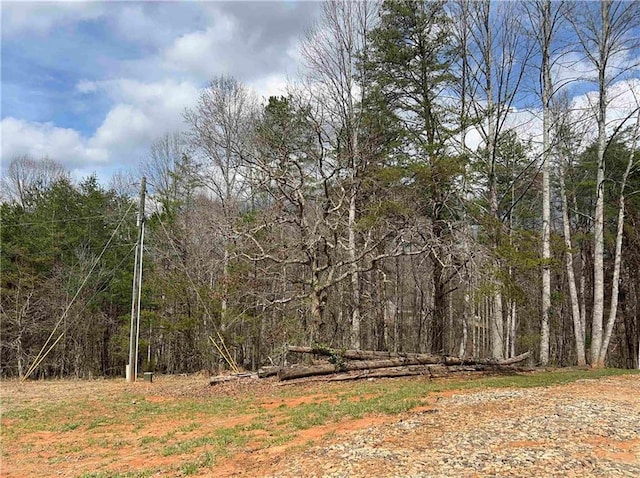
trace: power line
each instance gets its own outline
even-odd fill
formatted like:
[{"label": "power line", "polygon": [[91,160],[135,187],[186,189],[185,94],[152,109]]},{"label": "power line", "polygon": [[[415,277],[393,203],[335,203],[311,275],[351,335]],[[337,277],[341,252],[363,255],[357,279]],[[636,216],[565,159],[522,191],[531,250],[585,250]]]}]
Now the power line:
[{"label": "power line", "polygon": [[[57,223],[62,223],[77,222],[85,220],[97,219],[102,218],[112,218],[112,215],[98,215],[94,216],[88,216],[76,218],[58,219],[54,219],[50,220],[29,222],[15,223],[7,223],[1,220],[0,219],[0,224],[4,227],[15,227],[24,226],[41,225]],[[128,213],[131,208],[129,208]]]},{"label": "power line", "polygon": [[[45,251],[31,251],[26,254],[12,254],[11,251],[4,251],[6,255],[11,256],[23,255],[30,257],[52,257],[56,259],[62,259],[65,254],[64,252],[59,252],[52,254]],[[111,250],[124,247],[135,246],[135,243],[122,243],[118,244],[112,244],[107,247],[107,250]]]},{"label": "power line", "polygon": [[[134,247],[131,247],[128,252],[117,265],[108,272],[106,276],[110,277],[107,286],[111,284],[111,283],[115,277],[116,272],[129,257],[131,253],[134,249]],[[73,320],[72,322],[67,322],[64,329],[54,343],[49,349],[45,355],[39,360],[34,369],[41,364],[44,359],[55,346],[62,338],[73,324]],[[86,300],[81,308],[77,313],[78,314],[84,311],[91,302],[98,294],[105,289],[96,289],[92,295]],[[24,381],[28,376],[28,375],[23,378]]]},{"label": "power line", "polygon": [[44,351],[56,332],[83,288],[112,241],[123,222],[133,206],[135,204],[132,202],[115,229],[100,254],[97,258],[73,297],[65,309],[59,320],[58,320],[45,343],[28,369],[23,379],[24,380],[29,377],[40,364],[63,337],[66,331],[65,329],[44,353]]}]

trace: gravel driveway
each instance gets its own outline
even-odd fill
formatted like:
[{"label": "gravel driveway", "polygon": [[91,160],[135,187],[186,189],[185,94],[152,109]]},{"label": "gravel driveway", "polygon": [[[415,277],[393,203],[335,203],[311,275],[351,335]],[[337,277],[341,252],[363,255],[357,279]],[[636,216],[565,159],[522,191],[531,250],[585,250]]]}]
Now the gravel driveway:
[{"label": "gravel driveway", "polygon": [[526,389],[502,389],[458,394],[435,399],[426,406],[397,420],[346,434],[340,434],[325,443],[283,460],[269,477],[504,477],[508,476],[535,477],[640,477],[640,376],[624,376],[597,380],[583,380],[568,385]]}]

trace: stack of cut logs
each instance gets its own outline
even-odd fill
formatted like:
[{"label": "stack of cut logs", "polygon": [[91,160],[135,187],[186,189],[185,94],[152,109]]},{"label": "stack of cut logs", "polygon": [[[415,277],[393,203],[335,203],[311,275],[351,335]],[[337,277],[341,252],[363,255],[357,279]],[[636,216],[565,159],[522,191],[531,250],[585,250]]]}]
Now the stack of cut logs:
[{"label": "stack of cut logs", "polygon": [[315,365],[282,367],[275,369],[263,370],[259,376],[277,375],[280,380],[287,380],[348,372],[360,372],[346,377],[354,379],[361,378],[393,377],[415,375],[441,376],[451,372],[490,371],[503,369],[524,361],[530,356],[528,352],[513,358],[503,360],[481,359],[469,359],[450,356],[443,356],[427,354],[360,350],[339,350],[322,347],[311,347],[289,346],[287,351],[298,353],[324,356],[329,358],[329,363]]},{"label": "stack of cut logs", "polygon": [[276,375],[282,381],[331,375],[331,380],[353,380],[367,378],[398,377],[402,376],[421,375],[432,377],[440,377],[453,373],[476,372],[496,372],[511,373],[518,370],[515,365],[520,364],[530,356],[529,352],[505,360],[463,358],[451,356],[414,353],[359,350],[340,350],[323,347],[288,346],[288,351],[294,353],[309,354],[328,358],[324,363],[309,365],[274,366],[262,368],[257,374],[241,374],[212,378],[211,384],[242,378],[262,378]]}]

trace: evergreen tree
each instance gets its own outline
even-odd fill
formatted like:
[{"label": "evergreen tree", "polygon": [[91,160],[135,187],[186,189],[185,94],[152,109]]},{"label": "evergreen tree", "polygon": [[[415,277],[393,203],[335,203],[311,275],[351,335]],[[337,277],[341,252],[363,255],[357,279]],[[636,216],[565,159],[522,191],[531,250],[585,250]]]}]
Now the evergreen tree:
[{"label": "evergreen tree", "polygon": [[460,158],[453,156],[449,150],[449,141],[457,131],[450,103],[456,78],[451,67],[457,52],[449,34],[450,21],[445,8],[445,2],[387,1],[380,7],[380,23],[370,34],[370,46],[365,60],[367,73],[372,82],[368,105],[379,116],[389,118],[383,121],[398,133],[397,146],[391,153],[395,165],[403,169],[405,177],[403,181],[414,193],[416,207],[428,219],[424,237],[433,244],[430,257],[433,266],[434,308],[431,328],[430,347],[433,352],[443,352],[445,347],[444,334],[448,290],[451,277],[444,266],[447,261],[446,242],[453,232],[452,212],[456,197],[456,182],[462,171]]}]

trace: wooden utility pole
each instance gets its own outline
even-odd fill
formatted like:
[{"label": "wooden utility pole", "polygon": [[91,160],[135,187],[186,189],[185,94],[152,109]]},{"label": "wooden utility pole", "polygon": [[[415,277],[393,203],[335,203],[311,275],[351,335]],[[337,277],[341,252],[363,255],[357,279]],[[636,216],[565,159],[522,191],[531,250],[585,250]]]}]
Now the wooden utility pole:
[{"label": "wooden utility pole", "polygon": [[141,290],[142,280],[143,250],[144,240],[145,206],[146,184],[146,178],[142,177],[140,190],[138,214],[137,218],[138,236],[135,252],[132,291],[132,298],[130,328],[129,361],[126,370],[126,378],[128,382],[135,382],[137,375],[137,366],[139,331]]}]

